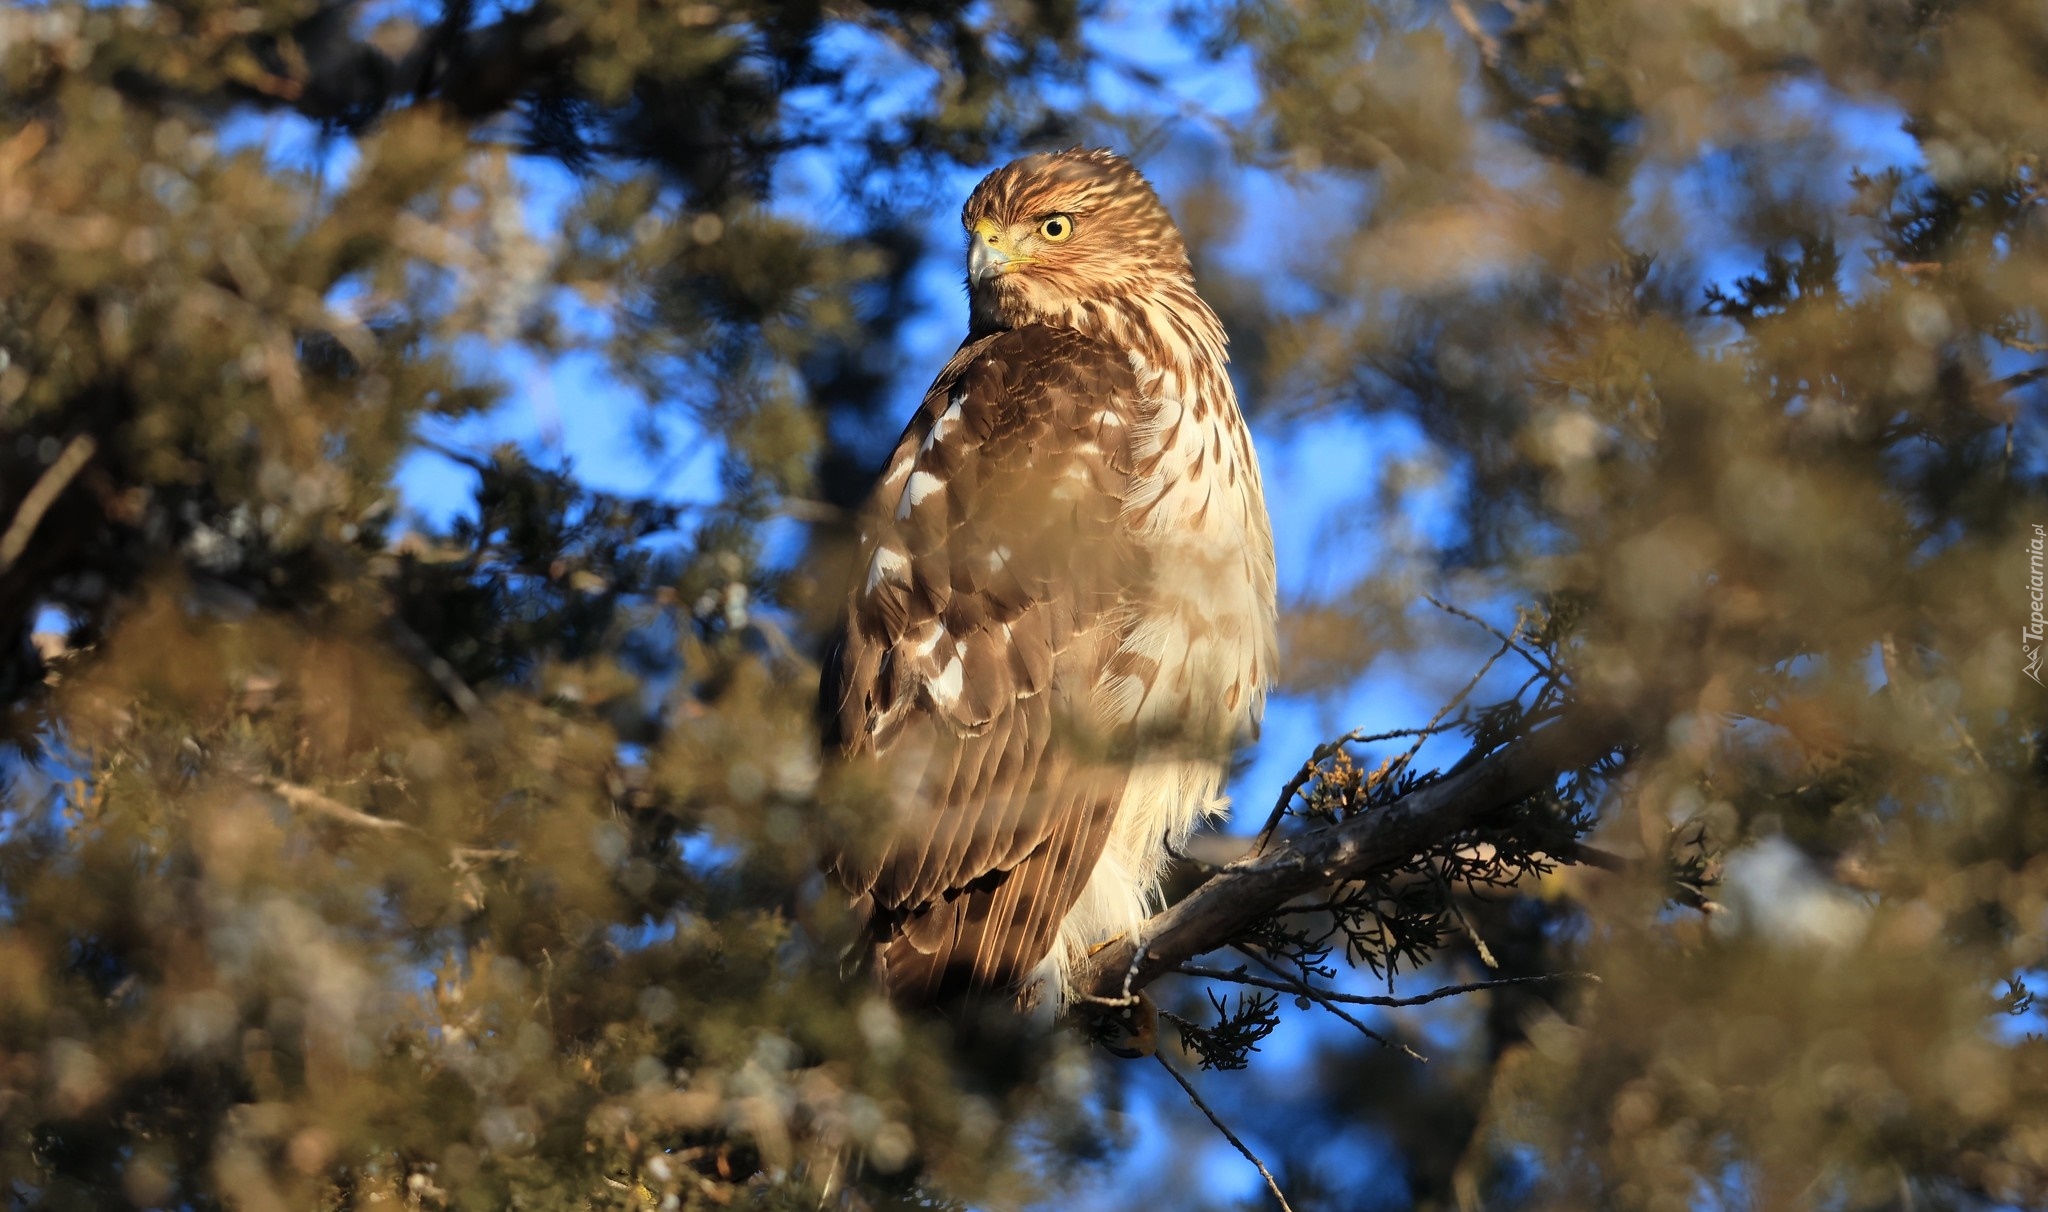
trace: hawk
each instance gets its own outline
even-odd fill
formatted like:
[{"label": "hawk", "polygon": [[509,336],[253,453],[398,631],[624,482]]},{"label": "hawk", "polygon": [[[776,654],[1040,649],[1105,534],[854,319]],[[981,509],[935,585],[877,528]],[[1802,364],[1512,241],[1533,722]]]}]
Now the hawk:
[{"label": "hawk", "polygon": [[915,1004],[992,991],[1065,1005],[1073,967],[1096,945],[1136,929],[1158,905],[1163,868],[1197,823],[1226,813],[1223,785],[1232,750],[1255,735],[1275,661],[1275,562],[1258,466],[1227,372],[1226,333],[1197,292],[1182,237],[1155,191],[1125,158],[1104,150],[1077,150],[1022,158],[984,178],[964,206],[971,329],[909,423],[866,507],[842,640],[829,660],[824,705],[833,739],[850,761],[875,761],[885,773],[892,813],[881,829],[826,860],[865,916],[865,944],[891,996]]}]

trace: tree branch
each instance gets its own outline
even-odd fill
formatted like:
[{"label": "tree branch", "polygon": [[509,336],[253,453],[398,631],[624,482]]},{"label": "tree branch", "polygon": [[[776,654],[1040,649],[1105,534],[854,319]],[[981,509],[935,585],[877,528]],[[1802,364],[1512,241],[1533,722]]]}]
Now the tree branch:
[{"label": "tree branch", "polygon": [[1095,997],[1124,998],[1198,956],[1233,943],[1261,921],[1303,894],[1395,869],[1552,785],[1561,774],[1588,764],[1629,742],[1632,729],[1620,719],[1582,714],[1553,723],[1388,804],[1345,821],[1296,836],[1270,850],[1225,867],[1181,901],[1148,921],[1135,940],[1125,937],[1099,949],[1075,974],[1072,988]]}]

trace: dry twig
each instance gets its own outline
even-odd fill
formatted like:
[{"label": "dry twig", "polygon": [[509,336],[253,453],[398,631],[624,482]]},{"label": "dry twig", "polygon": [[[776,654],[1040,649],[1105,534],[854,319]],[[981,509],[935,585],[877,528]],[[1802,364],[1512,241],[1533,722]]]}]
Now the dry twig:
[{"label": "dry twig", "polygon": [[1515,634],[1506,633],[1476,614],[1441,600],[1432,595],[1423,594],[1424,600],[1442,611],[1475,624],[1512,649],[1540,673],[1555,678],[1558,672],[1551,663],[1541,658],[1520,643],[1519,627]]},{"label": "dry twig", "polygon": [[1218,1116],[1200,1096],[1190,1082],[1166,1060],[1163,1054],[1155,1053],[1154,1057],[1219,1132],[1248,1160],[1257,1168],[1284,1212],[1294,1212],[1273,1175],[1263,1162]]},{"label": "dry twig", "polygon": [[[1327,992],[1304,982],[1297,982],[1292,991],[1298,995],[1307,997],[1321,1006],[1331,1014],[1382,1046],[1401,1051],[1418,1062],[1427,1063],[1427,1059],[1407,1045],[1393,1040],[1369,1027],[1339,1007]],[[1236,949],[1260,964],[1280,979],[1289,979],[1286,973],[1269,959],[1247,946],[1238,945]]]}]

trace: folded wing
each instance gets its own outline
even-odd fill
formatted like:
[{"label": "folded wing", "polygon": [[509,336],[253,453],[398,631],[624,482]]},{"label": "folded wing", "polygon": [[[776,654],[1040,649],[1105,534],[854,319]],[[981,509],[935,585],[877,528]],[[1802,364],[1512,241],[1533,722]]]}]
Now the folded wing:
[{"label": "folded wing", "polygon": [[1045,955],[1101,855],[1128,771],[1126,724],[1098,691],[1103,671],[1132,620],[1131,597],[1146,571],[1123,522],[1139,402],[1132,368],[1123,353],[1071,330],[1028,325],[965,344],[936,382],[896,449],[867,513],[845,635],[830,671],[826,703],[845,753],[882,762],[894,786],[893,814],[875,835],[831,858],[835,872],[866,905],[875,957],[892,994],[929,1002],[961,992],[1018,988]]}]

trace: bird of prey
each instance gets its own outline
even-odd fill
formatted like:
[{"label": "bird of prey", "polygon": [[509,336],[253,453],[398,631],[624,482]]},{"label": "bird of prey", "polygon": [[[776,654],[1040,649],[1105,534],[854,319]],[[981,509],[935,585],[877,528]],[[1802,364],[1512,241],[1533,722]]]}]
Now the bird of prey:
[{"label": "bird of prey", "polygon": [[1163,868],[1197,823],[1226,812],[1223,784],[1232,749],[1255,735],[1275,661],[1275,562],[1258,466],[1226,369],[1226,333],[1195,287],[1183,239],[1153,188],[1125,158],[1099,149],[1023,157],[983,179],[964,206],[971,329],[909,423],[865,509],[844,634],[828,664],[824,706],[833,740],[849,760],[877,762],[890,796],[890,816],[869,836],[827,858],[865,918],[865,944],[891,996],[911,1004],[993,993],[1066,1004],[1072,969],[1095,946],[1137,928],[1156,907]]}]

